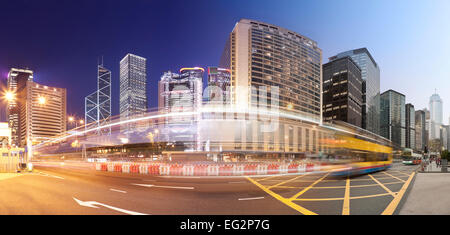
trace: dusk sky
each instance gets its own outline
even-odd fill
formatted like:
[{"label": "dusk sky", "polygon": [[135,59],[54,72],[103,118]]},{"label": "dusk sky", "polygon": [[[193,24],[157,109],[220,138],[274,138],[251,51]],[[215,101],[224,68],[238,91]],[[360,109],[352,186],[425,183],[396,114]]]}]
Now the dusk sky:
[{"label": "dusk sky", "polygon": [[68,113],[84,117],[84,97],[96,90],[96,66],[99,57],[104,56],[104,65],[112,71],[113,87],[113,115],[117,115],[119,108],[119,62],[128,52],[147,58],[149,107],[157,106],[157,83],[165,70],[178,71],[180,67],[201,66],[217,66],[227,37],[239,19],[246,18],[265,22],[289,29],[317,41],[323,52],[323,62],[327,62],[329,57],[346,50],[367,47],[379,65],[381,72],[381,92],[390,88],[406,95],[406,102],[414,105],[417,110],[428,106],[429,97],[437,90],[444,103],[444,124],[448,123],[450,112],[450,28],[450,0],[397,0],[393,1],[335,0],[228,0],[224,1],[214,0],[117,0],[111,1],[90,0],[56,1],[34,0],[2,0],[0,7],[0,78],[5,80],[10,67],[29,68],[35,72],[35,81],[46,85],[68,88]]}]

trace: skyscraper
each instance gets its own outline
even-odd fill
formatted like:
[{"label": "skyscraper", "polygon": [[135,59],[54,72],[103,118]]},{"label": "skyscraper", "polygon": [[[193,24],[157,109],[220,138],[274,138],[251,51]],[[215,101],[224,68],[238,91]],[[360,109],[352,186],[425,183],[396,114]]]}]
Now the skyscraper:
[{"label": "skyscraper", "polygon": [[[230,80],[231,76],[230,71],[231,70],[217,67],[208,67],[208,85],[209,91],[208,89],[207,100],[210,101],[217,101],[224,102],[229,101],[229,94],[228,92],[230,88]],[[220,91],[220,94],[216,92]]]},{"label": "skyscraper", "polygon": [[361,71],[363,82],[363,102],[362,125],[363,128],[372,132],[376,134],[380,134],[380,70],[376,62],[370,53],[366,48],[361,48],[340,53],[330,58],[331,61],[336,59],[345,57],[350,56],[355,62],[359,67]]},{"label": "skyscraper", "polygon": [[24,89],[26,89],[27,81],[33,81],[33,71],[27,69],[23,69],[11,68],[9,74],[8,72],[7,88],[10,93],[12,97],[8,101],[7,115],[9,126],[12,132],[11,137],[11,143],[16,146],[20,146],[20,138],[21,140],[19,123],[22,118],[20,115],[20,110],[24,108],[20,105],[25,103],[23,99],[26,99],[26,97],[21,97],[22,91]]},{"label": "skyscraper", "polygon": [[405,147],[415,150],[415,110],[413,105],[409,103],[405,105],[405,111],[406,131],[406,143]]},{"label": "skyscraper", "polygon": [[430,128],[429,135],[430,133],[429,139],[431,140],[440,138],[440,128],[443,123],[443,118],[442,107],[443,103],[440,97],[437,93],[434,93],[430,98],[429,104],[430,116]]},{"label": "skyscraper", "polygon": [[323,121],[340,120],[356,126],[361,127],[362,119],[362,84],[361,71],[354,61],[349,57],[342,57],[344,58],[337,59],[323,65]]},{"label": "skyscraper", "polygon": [[[100,127],[105,125],[109,123],[111,118],[111,72],[102,65],[98,65],[97,76],[97,91],[85,97],[85,124],[96,123],[90,126],[86,125],[86,128],[91,127]],[[100,128],[95,132],[99,135],[109,135],[111,132],[111,128]]]},{"label": "skyscraper", "polygon": [[[195,67],[193,68],[184,68],[180,69],[180,74],[169,72],[164,73],[158,85],[159,96],[158,101],[160,114],[170,114],[194,112],[201,108],[202,102],[202,81],[204,70],[203,68]],[[199,116],[197,115],[180,116],[174,115],[175,116],[163,118],[160,124],[165,127],[161,134],[164,136],[164,141],[169,141],[174,142],[178,141],[185,142],[186,146],[191,149],[194,149],[199,146],[196,142],[198,138],[198,133],[197,124]],[[190,143],[186,141],[192,141]]]},{"label": "skyscraper", "polygon": [[415,146],[417,147],[415,149],[419,151],[424,151],[424,149],[426,145],[426,140],[428,137],[426,134],[426,130],[425,111],[421,110],[417,110],[416,112],[415,110],[415,129],[416,137],[415,135],[416,142]]},{"label": "skyscraper", "polygon": [[20,119],[19,123],[20,129],[20,146],[34,145],[52,138],[58,135],[63,134],[66,130],[66,89],[64,88],[50,87],[30,81],[26,81],[26,88],[21,90],[19,96],[22,98],[18,101],[21,107],[20,112]]},{"label": "skyscraper", "polygon": [[[241,19],[235,26],[228,38],[220,60],[219,67],[231,69],[231,101],[239,107],[246,108],[257,105],[260,99],[272,96],[272,92],[278,92],[279,99],[272,97],[273,101],[279,100],[279,110],[292,111],[312,118],[319,122],[322,118],[321,89],[322,78],[321,73],[322,52],[315,41],[297,33],[277,26],[253,20]],[[252,86],[258,88],[267,86],[267,90],[251,89]]]},{"label": "skyscraper", "polygon": [[[127,54],[120,62],[120,116],[122,120],[125,120],[136,115],[141,115],[147,112],[148,99],[147,101],[147,81],[146,58],[131,54]],[[135,128],[132,124],[128,124],[122,127],[125,131],[129,131]]]},{"label": "skyscraper", "polygon": [[388,90],[380,95],[381,106],[380,111],[380,120],[381,118],[380,126],[381,136],[382,136],[392,141],[397,149],[400,148],[405,148],[406,144],[406,133],[405,96],[402,94],[393,90]]}]

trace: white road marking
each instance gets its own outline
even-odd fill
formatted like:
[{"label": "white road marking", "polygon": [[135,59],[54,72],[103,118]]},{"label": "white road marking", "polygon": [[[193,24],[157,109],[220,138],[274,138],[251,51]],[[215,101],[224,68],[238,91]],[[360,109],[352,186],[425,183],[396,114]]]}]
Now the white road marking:
[{"label": "white road marking", "polygon": [[109,190],[122,193],[126,193],[128,192],[124,191],[110,188],[112,189]]},{"label": "white road marking", "polygon": [[94,201],[83,201],[76,199],[78,198],[73,197],[73,198],[79,205],[87,207],[96,208],[100,208],[97,206],[102,206],[108,208],[112,210],[118,211],[126,214],[135,215],[148,215],[142,213],[131,211],[115,207],[111,206],[101,203]]},{"label": "white road marking", "polygon": [[60,179],[64,179],[63,180],[65,179],[62,177],[57,176],[53,175],[51,175],[41,172],[38,173],[44,176],[51,177],[52,177]]},{"label": "white road marking", "polygon": [[242,201],[245,200],[255,200],[264,199],[264,197],[255,197],[251,198],[239,198],[238,200]]},{"label": "white road marking", "polygon": [[134,185],[146,187],[152,187],[165,188],[180,189],[189,189],[191,190],[195,188],[193,187],[189,187],[173,186],[163,186],[159,185],[143,184],[131,184]]}]

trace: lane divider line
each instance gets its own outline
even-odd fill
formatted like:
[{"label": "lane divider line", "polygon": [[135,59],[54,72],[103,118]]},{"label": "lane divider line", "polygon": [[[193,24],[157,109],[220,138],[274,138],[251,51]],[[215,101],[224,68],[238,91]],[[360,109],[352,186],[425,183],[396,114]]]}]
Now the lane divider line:
[{"label": "lane divider line", "polygon": [[248,198],[241,198],[237,199],[240,201],[249,200],[255,200],[264,199],[263,195],[262,197],[258,197]]},{"label": "lane divider line", "polygon": [[143,184],[134,184],[133,182],[132,186],[133,185],[145,187],[153,187],[162,188],[179,189],[184,189],[193,190],[194,188],[195,187],[190,187],[174,186],[163,186],[159,185]]},{"label": "lane divider line", "polygon": [[124,191],[110,188],[112,189],[109,190],[112,191],[122,193],[126,193],[128,192]]}]

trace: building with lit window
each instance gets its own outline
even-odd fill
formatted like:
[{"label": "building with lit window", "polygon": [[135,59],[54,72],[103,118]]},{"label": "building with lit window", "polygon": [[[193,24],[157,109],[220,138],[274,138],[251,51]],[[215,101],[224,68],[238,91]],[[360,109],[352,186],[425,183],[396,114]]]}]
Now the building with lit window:
[{"label": "building with lit window", "polygon": [[200,117],[198,115],[184,116],[177,116],[176,114],[196,112],[202,105],[202,82],[204,70],[203,68],[196,67],[192,68],[184,68],[180,69],[180,74],[169,72],[164,73],[159,82],[159,96],[158,100],[159,106],[159,112],[162,114],[170,114],[174,116],[161,119],[160,121],[164,129],[161,134],[163,139],[167,140],[184,142],[192,149],[197,147],[196,139],[197,141],[199,132],[196,126]]},{"label": "building with lit window", "polygon": [[29,146],[37,144],[50,139],[58,135],[63,134],[66,130],[66,89],[64,88],[51,87],[36,83],[37,82],[27,81],[26,86],[19,94],[21,98],[17,101],[20,105],[20,119],[19,123],[20,131],[20,146]]},{"label": "building with lit window", "polygon": [[20,110],[25,107],[20,107],[26,97],[21,97],[22,92],[26,87],[28,81],[33,81],[33,71],[26,69],[22,69],[12,68],[8,74],[7,85],[8,95],[11,97],[8,97],[7,113],[8,122],[12,132],[11,135],[11,141],[12,145],[16,146],[20,146],[21,139],[20,132],[19,122],[22,117],[20,115]]},{"label": "building with lit window", "polygon": [[344,58],[337,59],[323,65],[323,120],[325,121],[340,120],[362,128],[362,84],[361,71],[356,63],[349,57],[342,57]]},{"label": "building with lit window", "polygon": [[[132,117],[145,114],[147,111],[148,100],[147,99],[147,77],[146,58],[131,54],[127,54],[120,62],[120,114],[121,120],[126,120]],[[136,127],[131,124],[127,124],[122,127],[124,131],[131,131]]]},{"label": "building with lit window", "polygon": [[381,104],[380,113],[381,123],[380,121],[381,132],[381,136],[391,140],[397,149],[401,149],[406,147],[406,130],[405,99],[404,95],[396,91],[392,90],[388,90],[381,94],[380,98]]},{"label": "building with lit window", "polygon": [[[297,115],[306,116],[320,122],[322,113],[321,100],[321,80],[322,52],[315,41],[288,29],[265,23],[247,19],[241,19],[235,26],[229,36],[220,60],[219,67],[230,69],[231,73],[231,102],[239,107],[248,108],[252,106],[261,105],[260,99],[268,99],[267,106],[277,105],[281,111],[297,112]],[[264,89],[257,89],[260,87],[267,87]]]},{"label": "building with lit window", "polygon": [[353,60],[359,67],[361,70],[361,76],[363,80],[363,101],[362,124],[363,128],[376,134],[380,134],[380,70],[376,62],[370,53],[366,48],[361,48],[340,53],[335,56],[331,57],[330,60],[334,60],[340,58],[350,56]]},{"label": "building with lit window", "polygon": [[227,69],[216,67],[208,67],[208,84],[207,97],[207,101],[214,101],[226,103],[229,101],[229,94],[231,74],[229,69]]},{"label": "building with lit window", "polygon": [[405,135],[406,141],[406,148],[415,149],[416,149],[415,142],[415,110],[413,105],[409,103],[405,105],[405,111],[406,131],[406,137]]},{"label": "building with lit window", "polygon": [[99,135],[108,135],[111,133],[111,129],[109,127],[105,128],[98,128],[109,123],[111,118],[111,71],[107,69],[102,65],[98,65],[97,76],[97,90],[89,95],[85,97],[85,118],[86,128],[93,128],[97,127],[96,133]]}]

